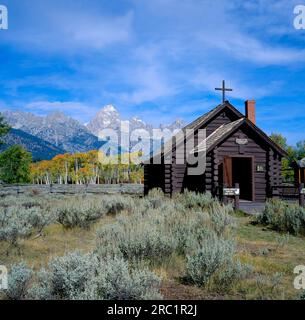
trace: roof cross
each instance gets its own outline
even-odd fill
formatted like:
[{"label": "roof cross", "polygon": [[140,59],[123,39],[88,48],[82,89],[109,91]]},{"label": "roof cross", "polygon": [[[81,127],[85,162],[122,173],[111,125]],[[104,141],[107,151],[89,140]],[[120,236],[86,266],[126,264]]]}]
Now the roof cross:
[{"label": "roof cross", "polygon": [[222,83],[222,88],[215,88],[215,90],[220,91],[222,91],[222,101],[224,104],[225,100],[225,95],[226,91],[228,91],[232,92],[234,90],[232,89],[226,88],[225,85],[225,80],[223,80]]}]

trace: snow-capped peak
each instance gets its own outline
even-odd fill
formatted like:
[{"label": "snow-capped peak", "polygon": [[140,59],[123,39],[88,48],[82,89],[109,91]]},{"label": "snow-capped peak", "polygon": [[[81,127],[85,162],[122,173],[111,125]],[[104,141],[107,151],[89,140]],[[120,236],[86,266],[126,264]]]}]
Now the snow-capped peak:
[{"label": "snow-capped peak", "polygon": [[172,131],[179,130],[183,128],[186,124],[182,119],[176,119],[173,123],[169,124],[161,124],[160,127],[162,129],[168,129]]},{"label": "snow-capped peak", "polygon": [[[143,121],[140,117],[136,116],[129,118],[129,120],[125,119],[123,119],[117,110],[113,105],[109,104],[102,108],[90,122],[86,126],[90,132],[95,135],[99,134],[101,130],[107,129],[120,130],[121,126],[121,121],[126,120],[129,124],[129,128],[130,132],[136,129],[144,129],[148,131],[148,132],[152,132],[153,126]],[[184,120],[178,119],[171,124],[163,125],[161,123],[160,128],[163,129],[168,129],[172,131],[183,128],[185,125]]]},{"label": "snow-capped peak", "polygon": [[119,113],[113,105],[107,105],[101,109],[96,115],[89,123],[87,126],[88,130],[97,136],[101,130],[111,128],[111,129],[115,129],[119,127],[121,119],[120,120],[120,115]]},{"label": "snow-capped peak", "polygon": [[112,113],[118,113],[118,112],[114,106],[112,105],[107,105],[103,108],[102,108],[101,112]]}]

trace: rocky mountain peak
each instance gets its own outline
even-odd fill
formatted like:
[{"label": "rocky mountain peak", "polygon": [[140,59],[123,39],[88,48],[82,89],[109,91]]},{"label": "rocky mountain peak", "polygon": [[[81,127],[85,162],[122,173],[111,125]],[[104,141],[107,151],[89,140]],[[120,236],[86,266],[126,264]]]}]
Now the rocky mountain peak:
[{"label": "rocky mountain peak", "polygon": [[114,106],[110,104],[111,105],[106,105],[102,110],[102,111],[107,112],[114,112],[118,113],[118,112]]},{"label": "rocky mountain peak", "polygon": [[22,131],[48,142],[61,149],[71,153],[78,152],[83,152],[95,149],[100,145],[96,136],[95,136],[88,131],[86,127],[81,124],[76,120],[66,115],[62,112],[54,112],[46,116],[36,116],[27,112],[18,111],[18,112],[7,111],[3,113],[6,120],[13,128],[22,130]]},{"label": "rocky mountain peak", "polygon": [[172,131],[173,133],[175,130],[179,130],[185,127],[186,125],[186,123],[181,119],[176,119],[172,124],[162,125],[160,125],[160,127],[163,131],[163,129],[168,129]]},{"label": "rocky mountain peak", "polygon": [[114,117],[120,118],[119,112],[117,110],[113,105],[107,105],[101,109],[96,115],[95,118],[110,118],[108,117],[116,118]]},{"label": "rocky mountain peak", "polygon": [[[60,111],[56,111],[51,113],[46,116],[39,116],[28,112],[18,111],[5,111],[3,114],[7,122],[14,128],[39,138],[66,152],[74,153],[75,152],[85,152],[91,150],[98,149],[105,142],[98,139],[101,130],[106,129],[112,129],[118,132],[121,128],[121,121],[125,120],[129,125],[129,133],[136,129],[145,130],[152,134],[153,126],[145,122],[137,116],[132,117],[129,119],[123,119],[118,111],[113,105],[109,104],[102,108],[88,124],[84,125],[73,118]],[[185,126],[184,120],[178,119],[171,124],[165,125],[160,125],[161,130],[168,129],[173,133]]]},{"label": "rocky mountain peak", "polygon": [[113,129],[117,129],[120,125],[120,121],[121,121],[120,115],[116,108],[112,105],[107,105],[101,109],[95,116],[87,125],[88,130],[95,135],[98,136],[100,131],[107,128]]},{"label": "rocky mountain peak", "polygon": [[65,115],[62,111],[55,111],[46,116],[46,119],[58,121],[69,120],[69,117]]}]

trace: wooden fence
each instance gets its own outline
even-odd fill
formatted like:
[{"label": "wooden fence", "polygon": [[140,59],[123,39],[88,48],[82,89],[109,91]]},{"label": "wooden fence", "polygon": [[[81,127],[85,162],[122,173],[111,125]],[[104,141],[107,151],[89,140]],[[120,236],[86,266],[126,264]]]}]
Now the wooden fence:
[{"label": "wooden fence", "polygon": [[81,194],[120,194],[135,195],[142,196],[144,193],[144,186],[140,184],[111,184],[95,185],[91,184],[85,185],[61,185],[57,184],[51,185],[31,185],[27,184],[25,185],[0,185],[0,197],[11,195],[18,195],[22,194],[27,195],[33,195],[60,194],[72,195]]},{"label": "wooden fence", "polygon": [[305,190],[303,182],[299,187],[286,185],[272,187],[272,198],[279,198],[283,200],[298,200],[300,206],[305,207]]},{"label": "wooden fence", "polygon": [[[144,185],[140,184],[108,184],[96,185],[92,184],[84,185],[61,185],[57,184],[51,185],[32,185],[28,184],[22,185],[6,185],[0,184],[0,197],[12,195],[18,195],[22,194],[27,195],[66,194],[66,195],[87,194],[121,194],[143,196],[144,192]],[[272,198],[280,198],[284,200],[298,200],[301,206],[305,206],[305,191],[304,184],[301,184],[299,188],[292,186],[278,186],[272,188]],[[234,205],[237,210],[239,207],[239,193],[230,195],[234,200]],[[222,195],[221,199],[225,202],[228,202],[229,195]],[[235,190],[239,190],[239,185],[235,184]],[[233,193],[234,189],[232,189]]]}]

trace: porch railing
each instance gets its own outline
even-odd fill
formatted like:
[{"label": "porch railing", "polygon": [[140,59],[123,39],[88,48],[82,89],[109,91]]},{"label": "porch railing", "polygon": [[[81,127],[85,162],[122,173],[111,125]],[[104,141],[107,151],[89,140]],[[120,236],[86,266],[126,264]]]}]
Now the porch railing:
[{"label": "porch railing", "polygon": [[272,198],[277,198],[285,200],[298,200],[300,205],[304,207],[305,205],[305,190],[303,182],[299,187],[295,186],[284,185],[278,186],[272,186],[271,189],[271,194]]},{"label": "porch railing", "polygon": [[[297,201],[297,199],[300,205],[300,206],[305,207],[305,187],[303,183],[298,187],[288,185],[272,186],[270,192],[269,197],[282,199],[285,200],[292,200]],[[226,188],[226,185],[220,185],[215,188],[215,195],[219,197],[222,202],[227,203],[230,197],[233,200],[235,209],[239,209],[239,202],[240,198],[239,194],[232,195],[228,196],[229,195],[224,194],[223,190]],[[235,189],[239,189],[239,184],[235,184]]]}]

